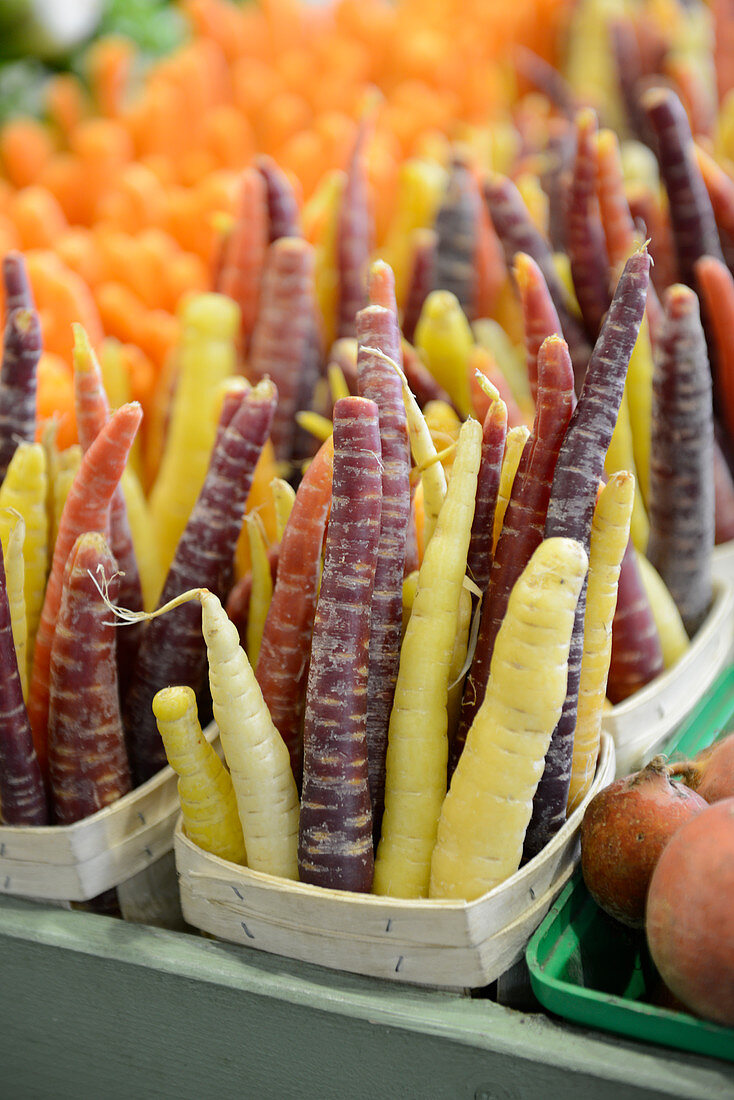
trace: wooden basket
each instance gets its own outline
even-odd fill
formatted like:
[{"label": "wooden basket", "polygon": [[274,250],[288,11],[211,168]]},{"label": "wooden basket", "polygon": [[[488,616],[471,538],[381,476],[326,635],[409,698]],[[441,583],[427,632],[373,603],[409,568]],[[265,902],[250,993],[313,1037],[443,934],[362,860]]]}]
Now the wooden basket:
[{"label": "wooden basket", "polygon": [[[19,826],[0,825],[0,892],[42,900],[86,901],[143,873],[141,880],[149,891],[154,891],[158,865],[165,866],[161,860],[172,848],[175,825],[180,810],[176,773],[166,765],[153,777],[109,806],[71,825]],[[218,731],[213,723],[204,732],[211,743],[218,741]]]},{"label": "wooden basket", "polygon": [[185,836],[180,818],[176,829],[174,846],[183,914],[187,923],[221,939],[287,957],[345,971],[418,984],[454,988],[479,987],[490,983],[521,957],[527,941],[578,864],[579,825],[587,802],[615,776],[613,738],[603,733],[595,779],[587,797],[543,851],[502,884],[475,901],[406,900],[327,889],[258,873],[205,853]]},{"label": "wooden basket", "polygon": [[734,640],[734,582],[715,570],[713,579],[714,599],[709,614],[679,661],[643,688],[604,714],[602,727],[614,738],[617,776],[623,776],[639,769],[657,753],[665,748],[665,744],[705,694],[730,657]]}]

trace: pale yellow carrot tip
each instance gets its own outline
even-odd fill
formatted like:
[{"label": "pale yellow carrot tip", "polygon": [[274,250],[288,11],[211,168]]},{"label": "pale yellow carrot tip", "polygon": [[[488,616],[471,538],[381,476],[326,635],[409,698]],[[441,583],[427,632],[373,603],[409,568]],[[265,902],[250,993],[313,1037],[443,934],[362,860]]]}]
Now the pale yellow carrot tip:
[{"label": "pale yellow carrot tip", "polygon": [[475,371],[475,379],[479,386],[485,394],[493,400],[497,400],[501,397],[499,391],[491,381],[478,367]]},{"label": "pale yellow carrot tip", "polygon": [[179,721],[195,703],[195,693],[190,687],[181,685],[164,687],[156,693],[152,701],[152,707],[155,718],[164,723],[169,723]]},{"label": "pale yellow carrot tip", "polygon": [[333,425],[330,419],[322,415],[311,410],[302,410],[295,413],[295,418],[298,425],[311,434],[321,442],[325,442],[332,434],[333,430]]},{"label": "pale yellow carrot tip", "polygon": [[439,462],[443,462],[455,452],[459,441],[455,440],[442,450],[437,452],[411,468],[410,475],[411,484],[415,484],[421,477],[424,472],[432,466]]},{"label": "pale yellow carrot tip", "polygon": [[328,364],[327,371],[328,384],[331,397],[334,405],[339,398],[349,396],[350,391],[343,370],[337,362],[333,361]]}]

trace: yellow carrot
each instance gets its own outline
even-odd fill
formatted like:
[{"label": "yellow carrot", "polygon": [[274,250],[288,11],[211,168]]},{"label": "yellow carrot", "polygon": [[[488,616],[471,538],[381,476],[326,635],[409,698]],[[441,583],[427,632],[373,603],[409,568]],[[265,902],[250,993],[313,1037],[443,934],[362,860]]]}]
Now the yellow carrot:
[{"label": "yellow carrot", "polygon": [[625,389],[605,461],[605,471],[608,476],[620,471],[626,471],[633,475],[634,495],[634,501],[629,533],[636,548],[644,552],[649,538],[649,522],[639,486],[634,456],[633,442],[626,388]]},{"label": "yellow carrot", "polygon": [[271,483],[271,488],[273,497],[276,516],[278,543],[281,539],[284,531],[296,496],[295,490],[288,482],[281,478],[274,478]]},{"label": "yellow carrot", "polygon": [[446,391],[461,414],[466,417],[472,409],[469,382],[469,359],[474,342],[471,326],[455,295],[445,290],[434,290],[426,298],[416,327],[414,343],[429,370],[435,379]]},{"label": "yellow carrot", "polygon": [[660,638],[664,667],[669,668],[676,664],[689,647],[690,643],[681,615],[669,590],[659,573],[643,553],[638,552],[637,557],[640,575]]},{"label": "yellow carrot", "polygon": [[51,518],[50,545],[54,545],[61,515],[72,483],[81,464],[82,456],[81,445],[75,444],[58,454],[53,475],[52,491],[53,495],[53,513]]},{"label": "yellow carrot", "polygon": [[461,421],[453,407],[442,400],[431,400],[423,407],[423,414],[435,445],[438,453],[449,451],[447,460],[440,456],[445,468],[449,474],[455,452],[452,445],[456,443],[461,425]]},{"label": "yellow carrot", "polygon": [[47,497],[48,491],[46,453],[41,443],[21,442],[15,451],[0,489],[0,538],[6,547],[10,525],[6,517],[8,509],[14,509],[22,515],[25,525],[24,559],[25,569],[24,586],[28,635],[28,672],[32,665],[34,644],[44,598],[49,555]]},{"label": "yellow carrot", "polygon": [[[123,353],[122,345],[115,338],[109,337],[102,342],[99,351],[99,362],[104,388],[111,409],[116,409],[133,399],[129,374]],[[130,453],[129,464],[140,479],[143,474],[143,451],[141,438],[137,436]]]},{"label": "yellow carrot", "polygon": [[513,344],[506,332],[494,319],[482,318],[473,322],[472,327],[476,342],[491,353],[498,367],[508,384],[520,411],[528,422],[532,422],[534,407],[530,387],[524,346]]},{"label": "yellow carrot", "polygon": [[139,479],[131,467],[127,466],[122,474],[121,483],[143,595],[143,606],[146,611],[154,610],[164,580],[164,573],[157,547],[147,501]]},{"label": "yellow carrot", "polygon": [[301,410],[296,413],[295,418],[298,425],[303,428],[311,434],[321,443],[331,436],[333,428],[332,421],[328,418],[312,410]]},{"label": "yellow carrot", "polygon": [[451,738],[458,723],[465,673],[468,667],[466,663],[472,619],[472,600],[469,588],[465,585],[462,589],[460,597],[457,626],[449,672],[449,682],[447,704],[448,726],[448,737]]},{"label": "yellow carrot", "polygon": [[198,717],[195,692],[188,686],[172,686],[159,690],[153,699],[152,706],[169,764],[178,775],[178,793],[182,811],[184,831],[190,840],[203,850],[221,858],[239,864],[247,863],[242,829],[237,812],[237,802],[231,777],[214,749],[203,735]]},{"label": "yellow carrot", "polygon": [[410,618],[418,587],[419,570],[413,570],[404,577],[402,589],[402,635],[404,636],[407,625]]},{"label": "yellow carrot", "polygon": [[250,550],[252,581],[247,622],[246,645],[248,659],[254,668],[257,664],[265,622],[273,593],[273,582],[264,529],[257,513],[248,513],[245,518]]},{"label": "yellow carrot", "polygon": [[493,529],[493,551],[496,546],[504,521],[504,517],[509,501],[515,476],[523,450],[530,434],[530,429],[524,425],[513,427],[507,432],[504,456],[500,474],[500,482],[495,510]]},{"label": "yellow carrot", "polygon": [[631,429],[635,468],[641,494],[645,503],[649,499],[652,400],[653,356],[647,317],[644,316],[630,359],[625,385]]},{"label": "yellow carrot", "polygon": [[24,587],[25,565],[23,555],[25,536],[25,522],[20,513],[10,510],[10,528],[6,544],[3,544],[3,553],[7,595],[10,613],[13,639],[23,697],[27,700],[28,686],[27,623]]},{"label": "yellow carrot", "polygon": [[447,700],[449,676],[471,530],[482,437],[481,424],[470,418],[462,427],[452,475],[434,533],[427,546],[419,574],[418,588],[401,650],[399,670],[389,728],[386,766],[385,809],[380,842],[377,850],[373,889],[374,893],[405,897],[421,897],[427,894],[431,857],[441,805],[445,795],[448,751],[447,728]]},{"label": "yellow carrot", "polygon": [[[336,360],[332,360],[327,367],[327,375],[332,406],[339,399],[350,395],[350,390],[345,377],[343,369]],[[353,338],[341,338],[345,342]]]},{"label": "yellow carrot", "polygon": [[617,600],[617,587],[622,558],[629,538],[635,483],[631,473],[623,471],[614,473],[599,494],[592,522],[590,541],[588,582],[584,623],[584,636],[567,813],[571,813],[583,799],[593,779],[597,758],[611,652],[611,627]]},{"label": "yellow carrot", "polygon": [[432,226],[445,189],[447,177],[446,169],[434,160],[411,158],[402,164],[399,172],[394,213],[380,251],[380,257],[392,268],[395,278],[396,299],[400,306],[404,304],[410,278],[412,237],[415,230]]},{"label": "yellow carrot", "polygon": [[[315,194],[309,202],[314,206],[304,208],[302,221],[305,237],[315,243],[313,280],[315,297],[321,321],[325,346],[331,346],[337,331],[337,309],[339,290],[338,270],[336,260],[339,211],[347,177],[344,172],[336,170],[327,175],[322,182],[319,192]],[[319,215],[322,223],[318,237],[311,236],[309,230],[310,218]]]},{"label": "yellow carrot", "polygon": [[568,651],[577,601],[587,569],[587,555],[578,541],[553,537],[541,543],[515,585],[495,645],[487,691],[469,733],[441,811],[435,848],[431,859],[430,897],[475,899],[502,882],[520,866],[525,832],[531,817],[533,796],[544,767],[544,758],[566,694]]}]

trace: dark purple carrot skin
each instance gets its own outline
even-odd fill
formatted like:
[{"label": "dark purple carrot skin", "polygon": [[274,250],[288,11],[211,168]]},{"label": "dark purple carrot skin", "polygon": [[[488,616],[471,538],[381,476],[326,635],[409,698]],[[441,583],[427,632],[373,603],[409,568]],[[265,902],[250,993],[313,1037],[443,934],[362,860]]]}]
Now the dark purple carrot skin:
[{"label": "dark purple carrot skin", "polygon": [[40,766],[35,751],[30,724],[23,697],[13,637],[2,550],[0,546],[0,818],[5,825],[45,825],[49,823],[49,809]]},{"label": "dark purple carrot skin", "polygon": [[[618,281],[610,307],[593,350],[583,388],[560,450],[554,474],[544,533],[545,537],[564,536],[579,540],[588,552],[592,519],[606,454],[619,411],[630,357],[645,310],[650,264],[648,252],[642,249],[629,258]],[[569,655],[567,696],[546,756],[545,768],[534,797],[532,817],[525,838],[524,857],[536,855],[563,823],[569,787],[582,652],[586,589],[585,583],[578,601]]]},{"label": "dark purple carrot skin", "polygon": [[484,181],[484,196],[493,225],[503,247],[508,268],[512,267],[516,252],[525,252],[533,258],[542,271],[562,325],[563,335],[568,345],[574,367],[577,391],[579,393],[588,364],[591,348],[581,325],[567,305],[565,290],[557,273],[550,244],[533,224],[522,197],[514,184],[509,178],[497,174]]},{"label": "dark purple carrot skin", "polygon": [[540,177],[541,185],[548,197],[548,231],[550,244],[554,252],[566,252],[565,223],[566,198],[575,148],[575,129],[567,118],[556,117],[548,120],[548,135],[547,144],[542,157]]},{"label": "dark purple carrot skin", "polygon": [[478,229],[480,197],[470,168],[464,156],[457,152],[452,159],[445,193],[436,215],[434,226],[437,237],[433,289],[445,289],[454,293],[467,317],[473,319],[476,277],[474,260],[476,240]]},{"label": "dark purple carrot skin", "polygon": [[0,482],[4,478],[13,455],[20,441],[34,442],[35,437],[36,419],[37,366],[42,350],[42,341],[39,317],[35,310],[16,308],[9,313],[4,333],[2,357],[0,372]]},{"label": "dark purple carrot skin", "polygon": [[374,866],[372,820],[369,787],[366,730],[371,602],[378,554],[382,489],[379,416],[375,403],[363,398],[347,397],[336,402],[334,421],[334,474],[331,513],[326,541],[324,566],[314,626],[304,722],[304,764],[298,847],[299,875],[302,881],[331,888],[370,892]]},{"label": "dark purple carrot skin", "polygon": [[384,806],[385,760],[389,722],[399,664],[402,621],[402,585],[411,512],[410,447],[401,380],[391,366],[373,353],[372,348],[387,355],[400,348],[400,331],[396,312],[380,306],[369,306],[357,314],[359,395],[375,403],[378,409],[382,465],[382,504],[378,551],[371,610],[366,731],[369,771],[369,784],[375,840],[379,839],[379,831]]},{"label": "dark purple carrot skin", "polygon": [[247,369],[248,378],[256,382],[269,376],[278,387],[278,404],[272,427],[272,440],[276,459],[288,463],[293,455],[295,414],[300,400],[300,376],[313,328],[312,291],[314,255],[312,246],[301,238],[279,238],[268,249],[257,317],[251,340]]},{"label": "dark purple carrot skin", "polygon": [[507,409],[504,402],[495,400],[491,404],[483,422],[482,446],[475,501],[475,508],[467,559],[467,574],[483,594],[487,588],[492,564],[493,524],[507,433]]},{"label": "dark purple carrot skin", "polygon": [[730,469],[720,445],[715,438],[714,445],[714,486],[715,508],[715,545],[721,545],[734,539],[734,481]]},{"label": "dark purple carrot skin", "polygon": [[373,227],[369,208],[364,146],[366,141],[368,121],[365,117],[360,125],[348,169],[340,206],[337,229],[337,267],[339,279],[339,295],[337,329],[338,337],[354,336],[356,332],[356,313],[367,304],[367,275],[372,248]]},{"label": "dark purple carrot skin", "polygon": [[[205,481],[180,539],[159,600],[159,606],[190,588],[207,587],[224,602],[230,586],[234,551],[242,524],[255,467],[270,430],[277,397],[273,384],[265,383],[243,395],[240,406],[230,421],[211,457]],[[147,623],[138,651],[130,685],[124,701],[123,720],[135,785],[144,782],[165,765],[166,758],[152,711],[152,698],[159,689],[170,684],[188,685],[198,692],[204,684],[206,668],[206,649],[201,630],[201,610],[195,601]]]},{"label": "dark purple carrot skin", "polygon": [[[312,318],[308,337],[304,345],[297,392],[297,410],[312,410],[328,417],[331,408],[327,385],[321,405],[318,396],[318,385],[322,376],[323,352],[316,304],[313,298],[310,306]],[[306,460],[311,459],[319,449],[319,440],[310,432],[296,424],[294,431],[293,451],[292,456],[294,464],[298,467]],[[295,476],[300,476],[300,468]]]},{"label": "dark purple carrot skin", "polygon": [[464,689],[459,724],[452,744],[451,765],[453,769],[463,749],[467,733],[484,698],[496,636],[506,611],[511,590],[535,550],[543,539],[547,511],[556,464],[575,403],[573,370],[566,343],[559,336],[550,336],[544,343],[538,356],[539,376],[535,420],[519,463],[483,599],[477,644]]},{"label": "dark purple carrot skin", "polygon": [[641,104],[655,137],[655,145],[662,179],[668,196],[671,221],[679,270],[679,280],[690,287],[696,289],[694,266],[700,256],[711,255],[723,260],[718,232],[711,201],[695,157],[694,145],[686,112],[678,96],[671,88],[652,87],[647,89],[641,98]]},{"label": "dark purple carrot skin", "polygon": [[[114,578],[118,566],[103,536],[98,533],[86,533],[79,536],[66,564],[61,601],[51,654],[49,712],[49,770],[54,816],[58,824],[66,825],[87,817],[120,798],[132,788],[120,710],[117,674],[115,627],[108,609],[93,580]],[[110,582],[109,594],[113,602],[117,599],[117,577]]]},{"label": "dark purple carrot skin", "polygon": [[3,256],[2,275],[4,290],[6,318],[16,309],[33,310],[35,305],[24,258],[21,252],[11,251]]},{"label": "dark purple carrot skin", "polygon": [[607,697],[615,705],[623,701],[650,682],[665,669],[660,639],[646,591],[639,572],[635,549],[630,539],[622,560],[618,585],[617,603],[612,625],[612,641],[610,665],[607,684]]},{"label": "dark purple carrot skin", "polygon": [[596,115],[591,108],[579,112],[576,122],[577,139],[573,170],[567,198],[566,219],[566,245],[570,261],[573,284],[587,334],[592,343],[596,338],[611,300],[609,286],[609,261],[596,192],[596,162],[594,142],[598,127]]},{"label": "dark purple carrot skin", "polygon": [[678,608],[689,636],[694,634],[704,620],[712,602],[711,556],[715,539],[714,456],[714,436],[711,375],[697,296],[689,287],[678,284],[668,289],[664,298],[665,317],[653,375],[649,510],[650,532],[646,555],[664,580]]},{"label": "dark purple carrot skin", "polygon": [[271,157],[263,154],[256,158],[255,166],[265,181],[268,218],[268,234],[270,243],[282,237],[295,237],[301,235],[300,218],[298,204],[293,187],[287,175]]},{"label": "dark purple carrot skin", "polygon": [[629,19],[615,18],[610,22],[609,29],[610,42],[619,91],[624,107],[628,127],[632,136],[647,145],[651,144],[652,136],[649,124],[639,104],[640,82],[644,76],[639,46],[634,27]]},{"label": "dark purple carrot skin", "polygon": [[527,373],[533,402],[537,399],[538,353],[543,342],[549,335],[562,335],[560,321],[541,269],[531,257],[524,253],[517,253],[513,265],[513,274],[518,288],[523,315]]},{"label": "dark purple carrot skin", "polygon": [[438,242],[436,231],[430,228],[422,228],[414,231],[412,235],[412,259],[410,275],[403,314],[402,331],[407,341],[413,342],[416,328],[424,303],[428,295],[436,284],[436,257]]}]

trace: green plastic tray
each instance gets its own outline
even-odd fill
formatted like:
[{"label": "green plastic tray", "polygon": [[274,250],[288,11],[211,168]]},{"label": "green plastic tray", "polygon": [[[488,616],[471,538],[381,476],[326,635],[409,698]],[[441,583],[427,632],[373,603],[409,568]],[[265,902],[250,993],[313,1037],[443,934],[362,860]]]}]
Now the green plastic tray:
[{"label": "green plastic tray", "polygon": [[[670,995],[665,991],[647,950],[644,932],[627,928],[604,913],[588,894],[579,871],[562,892],[529,942],[525,953],[533,992],[542,1006],[550,1012],[580,1024],[663,1045],[734,1062],[734,1030],[704,1021],[670,1006]],[[694,754],[734,725],[734,665],[723,672],[710,691],[664,749],[672,757]]]}]

